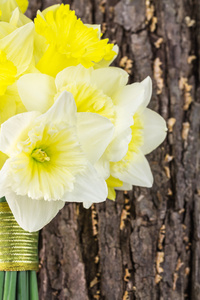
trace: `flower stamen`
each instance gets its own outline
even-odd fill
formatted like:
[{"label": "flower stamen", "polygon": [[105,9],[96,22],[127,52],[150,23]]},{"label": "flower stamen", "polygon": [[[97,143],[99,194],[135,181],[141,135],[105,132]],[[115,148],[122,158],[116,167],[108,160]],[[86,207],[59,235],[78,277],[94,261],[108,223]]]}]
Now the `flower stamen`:
[{"label": "flower stamen", "polygon": [[41,149],[34,149],[31,155],[36,161],[41,162],[50,161],[50,157],[47,156],[46,152]]}]

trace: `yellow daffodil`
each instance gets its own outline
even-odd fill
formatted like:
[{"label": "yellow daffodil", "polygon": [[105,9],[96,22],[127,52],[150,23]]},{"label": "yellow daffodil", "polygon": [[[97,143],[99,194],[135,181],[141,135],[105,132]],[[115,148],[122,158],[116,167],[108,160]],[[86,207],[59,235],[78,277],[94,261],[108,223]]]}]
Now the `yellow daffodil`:
[{"label": "yellow daffodil", "polygon": [[34,111],[16,115],[12,117],[1,125],[0,144],[0,150],[9,157],[0,172],[0,197],[5,196],[15,218],[21,227],[29,231],[37,231],[50,221],[64,205],[65,201],[70,201],[83,202],[85,207],[89,207],[94,202],[101,202],[105,200],[107,195],[107,187],[103,178],[98,174],[93,165],[102,155],[110,141],[113,134],[113,125],[108,119],[96,114],[86,113],[77,113],[76,105],[71,94],[64,91],[49,110],[44,114]]},{"label": "yellow daffodil", "polygon": [[25,13],[26,9],[27,11],[28,4],[28,0],[1,0],[0,3],[0,7],[1,13],[0,20],[3,21],[9,22],[10,19],[13,11],[17,8],[19,8],[21,12],[21,13]]},{"label": "yellow daffodil", "polygon": [[108,61],[112,61],[116,53],[113,49],[113,44],[108,44],[108,39],[100,39],[100,29],[96,26],[90,26],[83,24],[81,20],[77,18],[74,11],[70,10],[69,5],[60,4],[50,7],[42,12],[44,13],[38,12],[37,16],[35,19],[35,24],[36,32],[40,35],[41,41],[38,40],[39,46],[36,48],[41,52],[36,54],[37,63],[37,67],[41,72],[55,77],[57,73],[69,66],[75,66],[81,63],[84,67],[88,68],[103,60]]}]

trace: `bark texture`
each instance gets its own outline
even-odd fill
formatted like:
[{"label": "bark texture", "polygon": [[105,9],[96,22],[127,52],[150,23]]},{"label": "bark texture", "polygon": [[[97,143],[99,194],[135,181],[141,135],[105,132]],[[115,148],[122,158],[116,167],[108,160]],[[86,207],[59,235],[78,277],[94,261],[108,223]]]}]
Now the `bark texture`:
[{"label": "bark texture", "polygon": [[[42,230],[40,241],[40,260],[41,268],[38,275],[40,299],[86,300],[90,299],[103,300],[181,300],[185,299],[200,300],[200,187],[199,166],[200,86],[200,0],[73,0],[67,1],[85,23],[101,23],[104,36],[119,45],[120,51],[114,65],[124,68],[130,75],[130,82],[143,80],[148,74],[153,80],[153,94],[150,107],[161,114],[167,120],[169,132],[166,140],[158,149],[148,156],[154,177],[154,184],[152,189],[134,187],[132,192],[118,193],[116,202],[109,201],[93,206],[88,210],[83,209],[82,205],[68,204],[51,223]],[[61,1],[42,0],[30,0],[30,5],[27,13],[29,17],[34,17],[36,11]]]}]

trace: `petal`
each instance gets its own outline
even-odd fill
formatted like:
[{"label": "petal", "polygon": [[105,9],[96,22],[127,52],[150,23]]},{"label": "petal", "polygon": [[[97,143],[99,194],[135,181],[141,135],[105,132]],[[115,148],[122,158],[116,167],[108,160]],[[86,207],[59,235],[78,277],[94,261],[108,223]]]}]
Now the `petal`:
[{"label": "petal", "polygon": [[23,14],[24,13],[25,13],[29,4],[28,0],[16,0],[17,3]]},{"label": "petal", "polygon": [[132,115],[136,112],[143,103],[144,99],[144,88],[138,83],[134,83],[124,87],[124,88],[119,91],[114,100],[119,107],[119,109],[121,108],[126,109],[127,112]]},{"label": "petal", "polygon": [[114,94],[115,94],[117,89],[121,88],[127,84],[128,80],[128,76],[129,76],[127,72],[119,68],[113,67],[106,67],[108,68],[103,68],[97,69],[92,72],[91,82],[97,86],[100,89],[107,95],[112,98]]},{"label": "petal", "polygon": [[11,210],[18,224],[25,230],[30,232],[34,232],[39,230],[43,228],[47,224],[56,216],[60,209],[62,209],[65,203],[62,201],[52,201],[36,200],[32,199],[27,196],[20,196],[11,191],[8,191],[5,196]]},{"label": "petal", "polygon": [[117,93],[114,100],[119,106],[119,108],[127,109],[126,110],[127,112],[132,115],[136,112],[142,112],[144,109],[148,104],[149,103],[152,91],[152,85],[150,77],[147,77],[145,80],[140,83],[134,83],[126,86]]},{"label": "petal", "polygon": [[52,5],[43,10],[42,12],[38,10],[37,14],[42,15],[40,16],[45,17],[48,11],[52,11],[55,12],[58,8],[60,5],[61,4],[55,4],[53,5]]},{"label": "petal", "polygon": [[110,173],[110,164],[108,160],[108,159],[105,158],[105,153],[94,165],[94,166],[97,171],[101,176],[102,177],[106,180],[108,177],[109,179]]},{"label": "petal", "polygon": [[[36,66],[39,71],[54,77],[62,70],[67,67],[73,65],[77,65],[77,59],[73,58],[69,58],[64,54],[56,51],[56,46],[52,44],[47,47],[48,48],[42,49],[41,48],[41,52],[42,54],[42,50],[45,50],[42,57],[41,56],[39,61],[38,61]],[[37,61],[38,59],[38,54],[39,56],[38,49],[37,50],[35,54],[37,55]],[[40,41],[41,46],[42,45],[42,41]]]},{"label": "petal", "polygon": [[117,169],[119,170],[112,168],[111,171],[111,175],[114,177],[118,178],[122,181],[132,185],[146,187],[151,187],[153,183],[153,178],[149,164],[147,160],[144,155],[140,152],[141,153],[135,153],[134,158],[129,165],[125,167],[122,169]]},{"label": "petal", "polygon": [[147,77],[140,83],[144,89],[145,93],[144,94],[144,99],[143,106],[144,108],[147,107],[148,103],[149,104],[152,94],[152,81],[150,77],[149,76]]},{"label": "petal", "polygon": [[56,100],[52,107],[44,114],[38,117],[37,120],[41,120],[46,121],[53,120],[54,123],[59,123],[64,122],[73,125],[76,123],[76,116],[77,108],[72,94],[64,90]]},{"label": "petal", "polygon": [[19,94],[23,103],[28,111],[39,111],[42,113],[46,112],[53,104],[54,102],[54,97],[56,93],[55,81],[53,77],[44,74],[38,73],[31,73],[33,74],[28,74],[24,75],[18,80],[17,85]]},{"label": "petal", "polygon": [[95,69],[99,68],[103,68],[107,67],[114,61],[117,56],[119,52],[119,48],[118,45],[114,45],[112,50],[115,51],[116,55],[110,60],[108,60],[102,59],[99,63],[95,63],[94,67]]},{"label": "petal", "polygon": [[1,124],[7,120],[11,117],[16,114],[16,106],[15,97],[11,97],[13,96],[8,94],[8,89],[7,89],[5,94],[1,96],[0,97],[0,124]]},{"label": "petal", "polygon": [[20,27],[30,22],[32,22],[32,20],[27,17],[22,13],[20,12],[18,6],[13,12],[9,23],[16,27]]},{"label": "petal", "polygon": [[1,21],[0,24],[0,39],[1,39],[13,32],[16,28],[16,27],[9,23]]},{"label": "petal", "polygon": [[104,152],[111,140],[114,132],[114,127],[110,120],[97,114],[93,113],[84,113],[77,113],[78,134],[79,140],[86,155],[86,156],[91,163],[95,163],[102,156]]},{"label": "petal", "polygon": [[111,200],[115,201],[116,197],[116,193],[114,188],[112,187],[108,187],[108,194],[107,198],[110,200]]},{"label": "petal", "polygon": [[19,75],[25,71],[28,67],[32,59],[33,48],[34,28],[34,24],[31,22],[17,29],[10,34],[6,36],[2,39],[0,41],[0,48],[6,53],[7,57],[7,59],[11,60],[17,68],[17,75]]},{"label": "petal", "polygon": [[141,147],[142,151],[145,155],[149,153],[159,146],[164,140],[166,136],[167,132],[166,122],[165,121],[160,115],[153,111],[149,109],[145,109],[142,114],[141,116],[143,120],[144,128],[143,133],[144,143]]},{"label": "petal", "polygon": [[2,0],[0,2],[0,9],[2,13],[1,17],[1,21],[4,21],[9,22],[9,20],[13,10],[18,6],[17,2],[14,0],[6,0],[2,1]]},{"label": "petal", "polygon": [[8,158],[8,156],[0,151],[0,170],[1,170],[4,164]]},{"label": "petal", "polygon": [[[46,41],[44,37],[40,35],[36,32],[35,31],[34,38],[34,49],[33,56],[34,54],[35,65],[37,65],[39,61],[44,54],[48,47],[48,44],[47,46]],[[37,68],[38,72],[40,71]]]},{"label": "petal", "polygon": [[4,197],[6,193],[9,188],[10,184],[9,174],[10,164],[10,159],[8,158],[4,164],[0,171],[0,198]]},{"label": "petal", "polygon": [[115,187],[116,191],[117,190],[127,191],[132,190],[132,185],[128,183],[124,182],[123,181],[123,185],[120,187]]},{"label": "petal", "polygon": [[131,126],[132,126],[134,122],[133,119],[133,115],[134,114],[130,113],[130,109],[128,112],[124,107],[118,106],[116,106],[116,112],[115,129],[115,135],[116,137],[120,134],[126,130]]},{"label": "petal", "polygon": [[64,87],[69,84],[73,82],[78,82],[76,83],[83,81],[89,83],[90,83],[91,77],[92,68],[87,69],[82,66],[83,65],[79,65],[77,66],[73,66],[66,68],[57,74],[55,81],[56,86],[58,90],[62,89]]},{"label": "petal", "polygon": [[89,208],[90,207],[92,203],[97,203],[105,201],[108,193],[107,186],[105,181],[97,172],[94,167],[90,164],[88,164],[88,168],[87,169],[83,174],[77,175],[76,180],[73,191],[65,193],[65,194],[62,199],[63,200],[67,202],[83,202],[83,204],[85,208]]},{"label": "petal", "polygon": [[99,40],[101,37],[101,25],[97,24],[83,24],[89,28],[97,29],[98,31],[97,30]]},{"label": "petal", "polygon": [[131,128],[128,128],[121,133],[115,138],[113,140],[108,147],[106,151],[106,154],[109,161],[116,162],[121,160],[126,154],[128,150],[128,146],[130,142],[132,137],[132,133]]},{"label": "petal", "polygon": [[37,112],[28,112],[20,114],[19,114],[10,118],[5,122],[1,125],[0,142],[0,151],[4,152],[6,154],[11,155],[13,154],[11,153],[16,151],[16,145],[19,139],[23,139],[23,134],[25,134],[32,124],[36,117],[38,117],[39,113]]}]

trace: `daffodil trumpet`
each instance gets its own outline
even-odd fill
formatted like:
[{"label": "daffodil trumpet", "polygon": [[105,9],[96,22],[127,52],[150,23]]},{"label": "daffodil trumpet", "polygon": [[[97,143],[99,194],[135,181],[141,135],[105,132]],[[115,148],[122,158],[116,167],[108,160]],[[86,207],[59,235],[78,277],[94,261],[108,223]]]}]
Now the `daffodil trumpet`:
[{"label": "daffodil trumpet", "polygon": [[54,5],[46,9],[42,12],[38,11],[37,15],[34,21],[37,35],[38,33],[38,42],[35,49],[36,66],[41,72],[55,77],[57,73],[69,66],[75,66],[79,64],[83,65],[86,68],[96,65],[96,67],[103,65],[109,65],[116,55],[116,48],[113,44],[109,44],[107,39],[100,39],[100,25],[89,25],[85,24],[75,15],[75,11],[71,10],[70,9],[69,5],[60,4],[62,5]]}]

